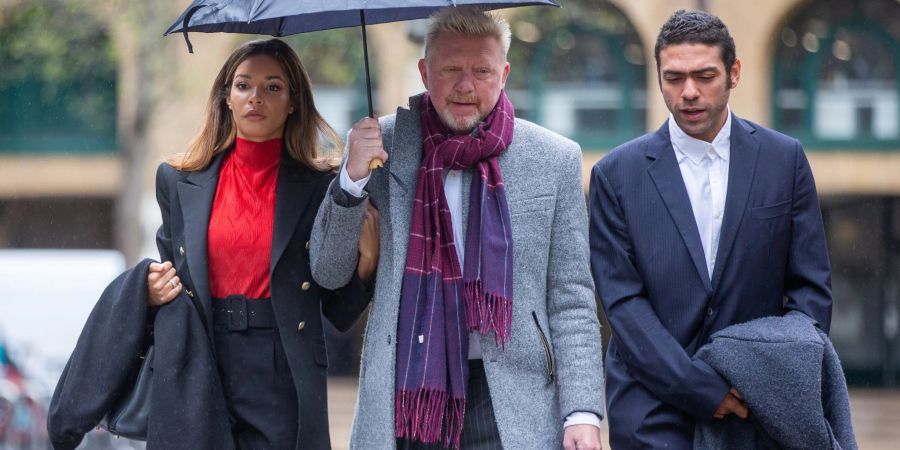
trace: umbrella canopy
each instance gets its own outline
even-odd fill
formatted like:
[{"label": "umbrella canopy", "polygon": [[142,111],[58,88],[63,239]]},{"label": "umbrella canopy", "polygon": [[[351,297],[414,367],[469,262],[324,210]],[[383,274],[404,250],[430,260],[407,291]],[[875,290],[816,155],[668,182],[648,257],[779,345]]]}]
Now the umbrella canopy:
[{"label": "umbrella canopy", "polygon": [[488,9],[497,9],[531,5],[543,5],[560,6],[556,0],[510,1],[506,0],[292,0],[195,0],[164,34],[189,31],[204,32],[221,32],[259,34],[283,36],[313,31],[426,18],[441,7],[475,5]]}]

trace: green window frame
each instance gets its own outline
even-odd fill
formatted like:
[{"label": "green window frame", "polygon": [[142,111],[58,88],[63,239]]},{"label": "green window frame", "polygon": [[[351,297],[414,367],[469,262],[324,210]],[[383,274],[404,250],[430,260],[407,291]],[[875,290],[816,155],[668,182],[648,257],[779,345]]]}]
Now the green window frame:
[{"label": "green window frame", "polygon": [[[547,11],[539,8],[529,8],[525,13],[514,16],[511,22],[514,40],[510,50],[510,60],[513,67],[507,86],[516,106],[523,105],[526,119],[548,127],[548,96],[565,84],[575,85],[580,89],[590,89],[594,86],[615,85],[613,103],[596,109],[575,108],[576,122],[567,137],[576,141],[586,150],[608,149],[645,133],[647,116],[646,54],[636,30],[625,14],[609,2],[569,1],[562,10]],[[613,80],[596,85],[584,78],[559,80],[561,74],[552,72],[561,68],[565,56],[558,43],[566,40],[578,43],[598,39],[607,52],[604,62],[612,65],[606,72],[612,74]],[[538,30],[541,38],[532,43],[519,39],[518,27],[522,26],[521,21]],[[610,121],[601,131],[594,131],[588,122],[599,115]]]},{"label": "green window frame", "polygon": [[[816,134],[817,94],[822,81],[821,75],[828,60],[826,52],[830,51],[841,33],[854,34],[876,42],[886,48],[893,62],[894,94],[897,98],[894,115],[900,120],[900,42],[900,26],[892,31],[876,18],[867,15],[859,0],[850,2],[853,12],[846,20],[827,22],[827,28],[824,34],[817,42],[819,50],[814,52],[806,50],[799,64],[793,67],[785,63],[785,52],[789,50],[784,42],[779,42],[773,57],[772,112],[773,122],[778,129],[800,139],[807,147],[817,150],[836,150],[859,149],[882,151],[896,151],[900,145],[900,132],[895,138],[881,139],[871,136],[854,136],[850,138],[828,138]],[[803,94],[802,120],[799,128],[786,128],[784,124],[790,108],[783,108],[780,97],[786,84],[799,78]],[[811,4],[794,14],[782,29],[798,29],[803,20],[808,20],[812,7],[822,11],[831,10],[821,3],[837,3],[834,1],[824,1]],[[802,45],[795,33],[796,45]],[[882,2],[893,3],[889,0],[875,0]],[[900,12],[895,18],[900,19]]]}]

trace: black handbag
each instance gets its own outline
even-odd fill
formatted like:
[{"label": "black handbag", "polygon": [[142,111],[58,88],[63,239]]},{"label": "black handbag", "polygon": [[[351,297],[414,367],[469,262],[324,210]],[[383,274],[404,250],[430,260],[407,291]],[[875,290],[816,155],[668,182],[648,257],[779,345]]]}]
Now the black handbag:
[{"label": "black handbag", "polygon": [[140,370],[132,388],[106,415],[100,423],[100,427],[119,437],[143,441],[147,440],[148,421],[152,388],[153,362],[153,353],[154,347],[151,343],[144,355]]},{"label": "black handbag", "polygon": [[[153,353],[154,347],[151,343],[144,356],[141,367],[132,389],[111,409],[101,421],[100,427],[119,437],[135,440],[143,441],[147,440],[150,400],[152,395],[153,363]],[[205,331],[209,330],[206,317],[196,298],[187,295],[199,315]],[[207,333],[211,346],[213,341]],[[179,296],[184,296],[184,290]]]}]

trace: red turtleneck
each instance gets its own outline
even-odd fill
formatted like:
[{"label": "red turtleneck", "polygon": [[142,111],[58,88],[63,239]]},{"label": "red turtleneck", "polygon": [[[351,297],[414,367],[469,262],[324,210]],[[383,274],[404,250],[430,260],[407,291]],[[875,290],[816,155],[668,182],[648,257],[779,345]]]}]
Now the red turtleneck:
[{"label": "red turtleneck", "polygon": [[274,220],[276,185],[282,145],[281,139],[257,142],[236,138],[235,147],[222,163],[216,192],[212,207],[208,232],[208,263],[211,294],[215,299],[241,294],[252,299],[270,297],[270,265]]}]

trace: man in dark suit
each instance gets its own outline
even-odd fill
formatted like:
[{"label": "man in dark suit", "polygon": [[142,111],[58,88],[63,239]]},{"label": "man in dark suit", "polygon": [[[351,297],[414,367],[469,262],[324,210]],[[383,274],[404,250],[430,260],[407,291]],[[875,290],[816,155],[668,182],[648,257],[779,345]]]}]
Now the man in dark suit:
[{"label": "man in dark suit", "polygon": [[606,356],[607,398],[612,448],[692,448],[694,424],[735,414],[746,419],[748,411],[738,392],[708,365],[691,357],[712,333],[733,324],[795,310],[810,316],[827,333],[831,316],[830,266],[819,204],[810,168],[799,141],[732,115],[728,105],[729,91],[739,83],[741,64],[736,58],[733,39],[720,19],[707,13],[678,11],[662,26],[655,48],[659,84],[671,117],[660,129],[614,149],[593,168],[590,186],[590,236],[592,273],[613,334]]}]

